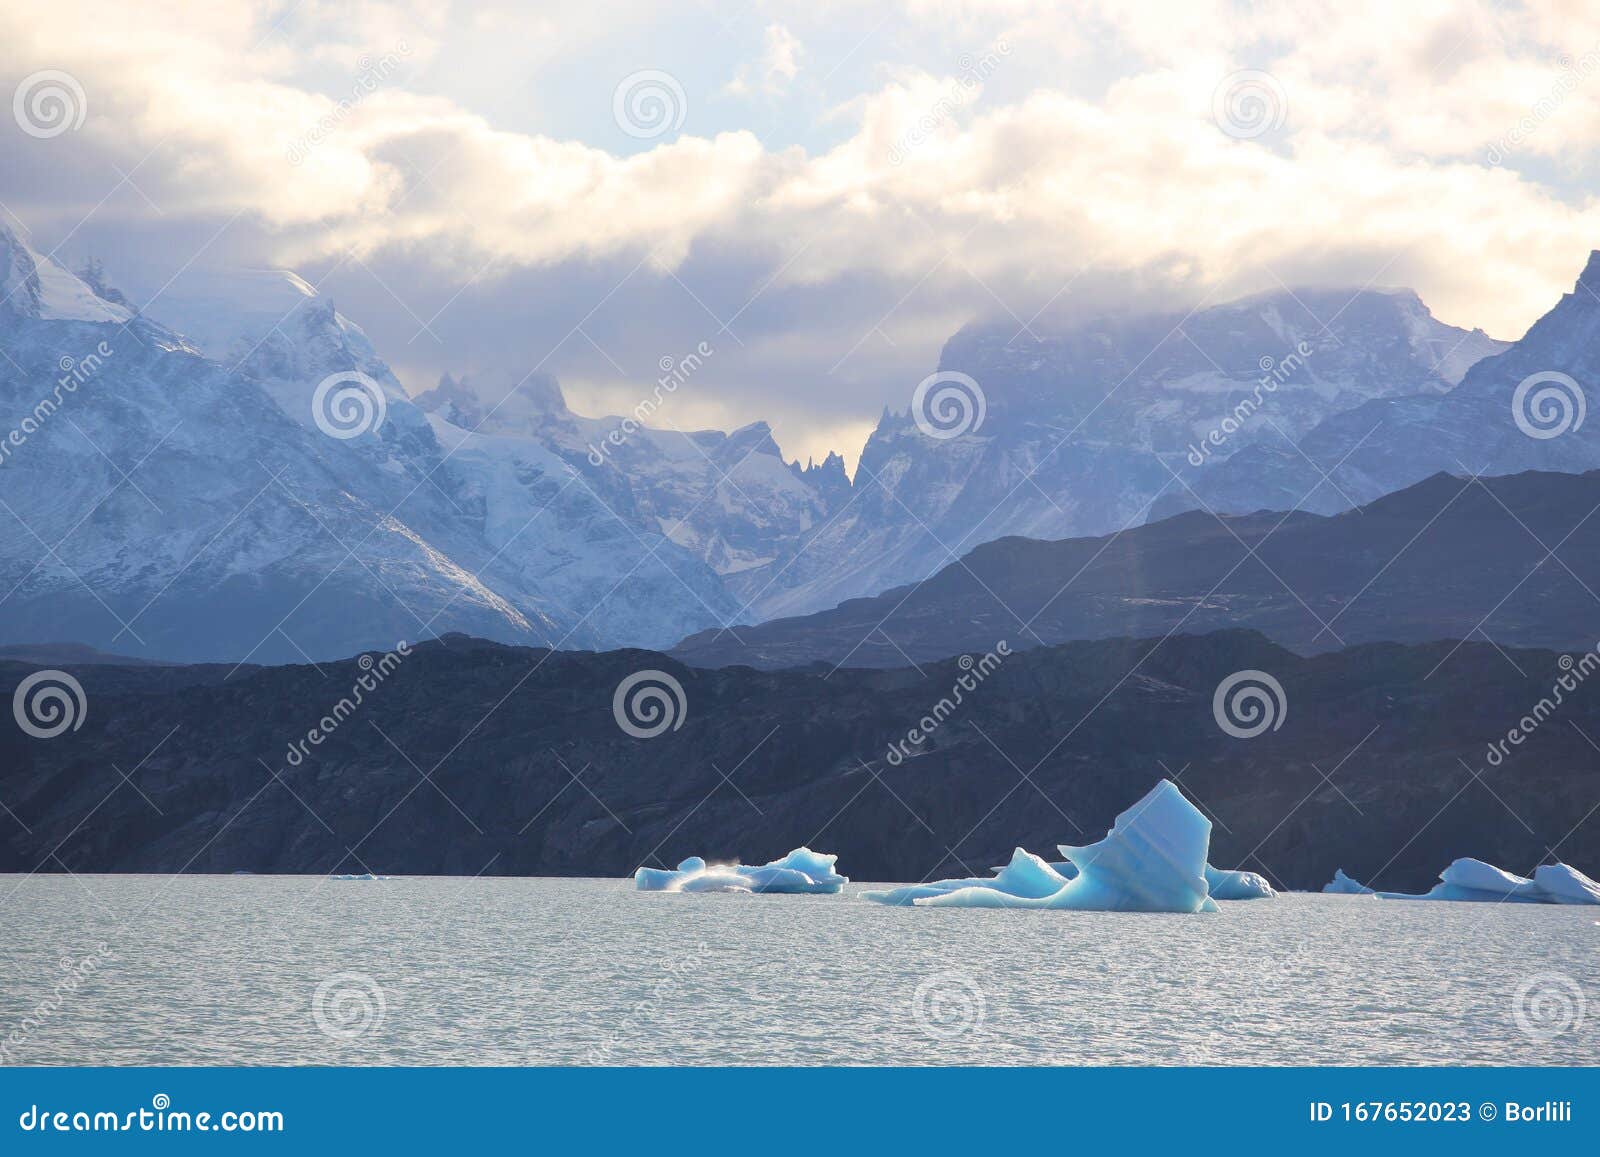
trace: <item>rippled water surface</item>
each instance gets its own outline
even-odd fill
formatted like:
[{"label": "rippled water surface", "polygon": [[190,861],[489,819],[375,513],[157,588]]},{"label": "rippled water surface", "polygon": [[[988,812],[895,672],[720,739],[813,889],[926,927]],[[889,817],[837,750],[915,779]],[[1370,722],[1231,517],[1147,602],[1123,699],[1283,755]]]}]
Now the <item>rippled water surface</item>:
[{"label": "rippled water surface", "polygon": [[339,881],[300,877],[41,876],[0,878],[0,1060],[28,1064],[881,1064],[1600,1064],[1600,908],[1381,902],[1370,898],[1296,895],[1225,906],[1221,916],[1181,916],[881,908],[848,895],[829,897],[637,894],[628,881],[488,878]]}]

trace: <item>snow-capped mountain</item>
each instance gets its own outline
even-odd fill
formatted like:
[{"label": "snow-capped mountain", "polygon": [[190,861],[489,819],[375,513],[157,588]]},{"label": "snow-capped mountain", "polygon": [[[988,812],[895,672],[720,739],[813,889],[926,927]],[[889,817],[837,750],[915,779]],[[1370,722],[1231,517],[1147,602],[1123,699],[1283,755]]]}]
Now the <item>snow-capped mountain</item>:
[{"label": "snow-capped mountain", "polygon": [[1063,326],[1058,332],[1024,332],[1011,325],[968,327],[946,343],[939,371],[967,375],[976,386],[955,382],[946,413],[885,413],[863,452],[850,499],[833,521],[748,582],[771,582],[753,608],[760,618],[804,613],[926,577],[981,543],[1011,534],[1050,539],[1101,534],[1143,521],[1153,501],[1195,484],[1203,468],[1253,447],[1286,448],[1326,417],[1381,397],[1445,395],[1474,362],[1505,347],[1484,334],[1440,324],[1412,291],[1299,290],[1263,295],[1185,315],[1145,315]]},{"label": "snow-capped mountain", "polygon": [[1448,395],[1425,392],[1382,398],[1328,416],[1297,439],[1297,446],[1261,443],[1198,472],[1192,492],[1166,494],[1156,510],[1158,516],[1203,505],[1221,513],[1242,513],[1263,508],[1336,512],[1408,486],[1435,473],[1504,475],[1532,469],[1576,473],[1600,467],[1600,421],[1583,419],[1600,383],[1600,250],[1592,253],[1572,292],[1567,294],[1514,345],[1473,365]]},{"label": "snow-capped mountain", "polygon": [[497,384],[494,391],[505,399],[495,406],[483,401],[471,381],[445,377],[436,388],[416,398],[446,439],[445,424],[473,432],[469,445],[455,459],[496,446],[502,454],[524,445],[558,457],[578,472],[580,483],[622,521],[644,533],[660,534],[716,572],[733,603],[723,621],[737,613],[757,587],[748,576],[764,574],[850,498],[850,482],[839,455],[831,455],[821,464],[804,467],[785,461],[767,423],[757,422],[730,432],[650,428],[627,418],[586,418],[569,411],[556,381],[544,375],[525,381],[509,394],[504,391],[515,382]]},{"label": "snow-capped mountain", "polygon": [[[1005,535],[1057,538],[1114,531],[1258,458],[1291,475],[1299,452],[1376,405],[1424,415],[1482,389],[1475,365],[1503,344],[1438,322],[1411,292],[1282,291],[1180,316],[1142,315],[1014,332],[1009,326],[971,325],[948,342],[938,367],[971,404],[948,437],[951,399],[931,394],[920,412],[884,413],[851,480],[837,454],[807,467],[785,461],[765,422],[728,432],[663,429],[662,384],[641,386],[639,409],[619,418],[574,415],[551,377],[451,378],[412,399],[360,329],[304,280],[282,270],[185,273],[139,313],[95,266],[77,275],[0,233],[0,399],[17,418],[16,437],[0,437],[0,516],[14,528],[0,549],[0,643],[72,641],[142,657],[271,661],[319,658],[455,630],[504,641],[575,647],[667,644],[702,629],[811,611],[923,578],[977,545]],[[1517,433],[1537,468],[1580,468],[1596,462]],[[1584,301],[1553,312],[1550,343],[1586,341]],[[1269,472],[1240,482],[1249,509],[1274,505],[1288,484]],[[1361,450],[1347,465],[1383,479]],[[1455,443],[1463,453],[1476,444],[1470,422]]]},{"label": "snow-capped mountain", "polygon": [[[464,436],[415,407],[360,330],[298,278],[279,272],[200,276],[175,283],[146,317],[3,232],[0,261],[5,277],[0,319],[0,397],[14,422],[0,467],[0,514],[11,526],[0,547],[0,642],[75,641],[146,657],[271,661],[317,659],[455,630],[510,641],[573,647],[665,640],[721,619],[734,608],[711,569],[663,535],[622,524],[555,456],[522,449],[489,465],[480,446],[450,454]],[[364,373],[382,398],[357,385],[352,396],[317,391],[329,374]]]}]

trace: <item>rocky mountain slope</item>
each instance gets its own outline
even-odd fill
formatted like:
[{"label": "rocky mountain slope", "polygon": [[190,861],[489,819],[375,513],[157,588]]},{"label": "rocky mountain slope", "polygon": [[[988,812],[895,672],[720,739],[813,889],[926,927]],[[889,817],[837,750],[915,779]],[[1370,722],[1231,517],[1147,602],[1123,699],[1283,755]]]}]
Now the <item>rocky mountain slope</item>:
[{"label": "rocky mountain slope", "polygon": [[792,667],[813,663],[890,667],[992,648],[1000,638],[1016,649],[1077,639],[1251,628],[1302,654],[1383,640],[1415,643],[1447,638],[1487,638],[1503,646],[1590,647],[1600,636],[1600,474],[1531,473],[1476,481],[1442,474],[1335,517],[1280,511],[1221,517],[1194,511],[1114,535],[1049,542],[1012,537],[981,546],[923,583],[847,602],[832,610],[728,631],[709,630],[684,640],[672,653],[685,662],[706,666]]},{"label": "rocky mountain slope", "polygon": [[[272,661],[324,658],[458,629],[506,640],[577,646],[657,638],[722,619],[734,606],[712,571],[657,531],[625,525],[553,455],[525,447],[500,458],[478,447],[450,453],[466,436],[415,407],[360,330],[302,281],[277,271],[178,282],[159,304],[186,321],[183,332],[120,305],[8,234],[0,234],[0,270],[7,270],[0,324],[0,403],[19,420],[0,466],[0,514],[9,526],[0,548],[0,643],[75,641],[137,657]],[[342,412],[339,393],[317,394],[330,374],[365,374]]]},{"label": "rocky mountain slope", "polygon": [[[86,666],[77,670],[87,705],[80,727],[48,740],[0,730],[0,870],[626,875],[641,864],[672,864],[688,854],[762,862],[803,844],[841,854],[840,868],[857,879],[911,880],[982,873],[1020,844],[1043,852],[1096,834],[1162,775],[1173,778],[1214,819],[1213,862],[1265,872],[1276,886],[1319,888],[1339,866],[1379,888],[1424,889],[1442,864],[1470,854],[1524,873],[1553,856],[1600,875],[1600,820],[1591,737],[1600,737],[1600,698],[1573,694],[1501,762],[1488,764],[1485,752],[1541,700],[1561,671],[1556,654],[1469,644],[1373,645],[1302,659],[1249,632],[1154,641],[1104,640],[1022,652],[970,671],[951,660],[917,670],[816,672],[689,669],[651,652],[556,653],[449,638],[369,669],[353,661],[271,668]],[[1232,673],[1252,668],[1273,675],[1284,690],[1276,728],[1246,740],[1226,735],[1213,715],[1213,690]],[[614,692],[631,674],[654,667],[681,682],[684,708],[655,739],[625,734],[613,714]],[[0,695],[8,699],[31,666],[0,663]],[[972,684],[932,728],[922,722],[965,676]],[[371,686],[351,713],[336,708],[365,674]],[[922,725],[929,737],[908,744],[907,730]]]},{"label": "rocky mountain slope", "polygon": [[1182,315],[1143,315],[1064,323],[1057,330],[1017,331],[1015,324],[969,327],[947,342],[938,369],[969,376],[982,396],[981,422],[975,400],[960,408],[952,397],[946,422],[928,413],[885,413],[861,457],[850,500],[836,517],[763,572],[751,572],[754,600],[744,622],[802,613],[927,577],[977,545],[1008,535],[1048,538],[1104,534],[1145,519],[1152,503],[1197,481],[1215,462],[1257,447],[1286,448],[1328,416],[1389,396],[1442,396],[1476,360],[1505,348],[1483,334],[1443,325],[1411,291],[1296,290],[1263,295]]},{"label": "rocky mountain slope", "polygon": [[[1300,483],[1293,443],[1313,443],[1382,403],[1395,411],[1450,404],[1471,417],[1474,397],[1504,386],[1504,368],[1586,348],[1594,317],[1580,294],[1571,296],[1510,355],[1485,335],[1440,324],[1411,292],[1285,291],[1180,315],[1039,323],[1029,331],[973,325],[947,343],[940,370],[969,376],[983,397],[950,438],[929,413],[885,413],[850,479],[837,455],[807,468],[785,460],[764,422],[729,432],[667,429],[659,401],[695,366],[671,366],[628,416],[592,419],[571,413],[553,379],[532,374],[498,406],[469,379],[446,378],[413,401],[359,328],[307,283],[284,271],[185,272],[139,315],[98,268],[78,277],[3,234],[0,403],[35,420],[3,454],[0,516],[14,528],[0,553],[0,643],[74,642],[151,659],[297,661],[456,630],[509,642],[582,647],[667,644],[702,629],[815,611],[928,577],[982,543],[1013,535],[1054,538],[1115,531],[1214,483],[1233,460],[1276,462],[1288,476],[1239,475],[1237,507],[1256,510]],[[330,435],[317,390],[332,374],[365,374],[382,421],[353,406],[351,438]],[[1578,438],[1530,439],[1512,430],[1528,463],[1561,469],[1600,464]],[[1504,439],[1479,416],[1449,425],[1450,457],[1482,458],[1474,438]],[[1346,464],[1380,480],[1364,445]],[[1408,445],[1389,445],[1387,459],[1422,460]]]},{"label": "rocky mountain slope", "polygon": [[1502,475],[1532,469],[1576,472],[1600,467],[1600,421],[1584,419],[1600,379],[1600,251],[1594,252],[1573,288],[1510,349],[1472,365],[1455,389],[1444,395],[1426,391],[1373,400],[1328,416],[1299,437],[1295,446],[1260,443],[1198,471],[1189,488],[1170,491],[1156,503],[1154,517],[1199,506],[1222,512],[1242,513],[1264,508],[1338,511],[1406,486],[1440,471]]}]

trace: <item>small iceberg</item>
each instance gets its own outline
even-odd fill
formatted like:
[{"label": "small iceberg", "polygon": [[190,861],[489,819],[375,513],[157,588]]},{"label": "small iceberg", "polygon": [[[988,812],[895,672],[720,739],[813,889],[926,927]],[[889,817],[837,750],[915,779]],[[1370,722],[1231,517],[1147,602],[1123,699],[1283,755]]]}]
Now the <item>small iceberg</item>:
[{"label": "small iceberg", "polygon": [[838,856],[820,854],[802,846],[782,858],[759,866],[709,864],[698,855],[683,860],[675,871],[640,867],[634,876],[636,890],[687,893],[727,892],[790,894],[831,894],[839,892],[849,879],[833,870]]},{"label": "small iceberg", "polygon": [[1277,893],[1261,874],[1240,870],[1225,870],[1214,868],[1208,862],[1204,872],[1211,898],[1221,901],[1240,901],[1274,897]]},{"label": "small iceberg", "polygon": [[1544,865],[1536,869],[1533,880],[1548,902],[1568,904],[1600,905],[1600,884],[1566,864],[1558,863],[1553,865]]},{"label": "small iceberg", "polygon": [[1431,900],[1502,903],[1587,904],[1600,905],[1600,885],[1566,864],[1545,865],[1537,869],[1532,879],[1516,875],[1477,859],[1463,858],[1456,860],[1440,873],[1440,883],[1424,894],[1376,892],[1380,898],[1388,900]]},{"label": "small iceberg", "polygon": [[1047,909],[1192,913],[1219,910],[1209,894],[1205,872],[1211,824],[1170,781],[1162,779],[1138,802],[1119,815],[1105,839],[1085,847],[1060,846],[1060,852],[1077,870],[1072,879],[1025,852],[1015,855],[1007,871],[1017,867],[1016,882],[1030,888],[1051,884],[1055,890],[1043,895],[1025,895],[997,889],[994,881],[955,881],[952,889],[910,899],[915,906]]},{"label": "small iceberg", "polygon": [[861,894],[864,899],[888,905],[909,906],[917,900],[948,894],[966,888],[985,888],[1022,898],[1037,899],[1057,894],[1077,873],[1076,867],[1069,863],[1065,864],[1066,872],[1019,847],[1015,849],[1009,863],[997,869],[995,877],[955,879],[905,886],[885,891],[869,891]]},{"label": "small iceberg", "polygon": [[1322,892],[1329,894],[1370,895],[1374,894],[1374,890],[1350,877],[1341,868],[1336,870],[1333,879],[1323,887]]},{"label": "small iceberg", "polygon": [[341,874],[330,876],[331,881],[388,881],[395,877],[366,873],[360,874]]},{"label": "small iceberg", "polygon": [[[888,905],[909,906],[919,899],[945,894],[965,888],[987,888],[1010,895],[1034,899],[1053,895],[1080,873],[1071,861],[1049,862],[1019,847],[1015,849],[1010,863],[993,869],[996,875],[990,878],[951,879],[901,887],[886,891],[872,891],[861,893],[864,899]],[[1253,872],[1217,869],[1207,864],[1204,871],[1210,898],[1221,901],[1239,901],[1275,897],[1277,893],[1263,876]]]}]

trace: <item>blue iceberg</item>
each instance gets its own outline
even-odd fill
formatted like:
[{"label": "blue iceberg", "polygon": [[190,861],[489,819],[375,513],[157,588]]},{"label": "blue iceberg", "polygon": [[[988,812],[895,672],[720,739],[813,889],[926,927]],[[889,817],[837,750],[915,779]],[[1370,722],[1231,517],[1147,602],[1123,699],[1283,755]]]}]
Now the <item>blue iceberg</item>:
[{"label": "blue iceberg", "polygon": [[838,856],[820,854],[802,846],[781,859],[757,866],[708,864],[702,857],[688,857],[674,870],[639,867],[634,876],[636,890],[685,893],[730,892],[802,894],[831,894],[839,892],[848,879],[833,870]]},{"label": "blue iceberg", "polygon": [[1374,890],[1350,877],[1341,868],[1336,870],[1333,879],[1323,887],[1322,892],[1330,894],[1369,895],[1374,894]]},{"label": "blue iceberg", "polygon": [[1209,893],[1213,899],[1223,901],[1239,901],[1274,897],[1276,892],[1261,874],[1240,870],[1221,870],[1207,864],[1204,873],[1207,881]]},{"label": "blue iceberg", "polygon": [[1567,904],[1600,905],[1600,884],[1565,863],[1537,867],[1533,878],[1536,885],[1549,902]]},{"label": "blue iceberg", "polygon": [[1600,905],[1600,885],[1577,870],[1565,864],[1545,865],[1537,869],[1532,879],[1516,875],[1477,859],[1463,858],[1456,860],[1440,873],[1440,883],[1424,894],[1377,892],[1380,898],[1388,900],[1432,900],[1499,903],[1590,904]]},{"label": "blue iceberg", "polygon": [[1024,895],[994,887],[1000,881],[956,881],[950,890],[910,898],[916,906],[1010,908],[1193,913],[1219,910],[1209,894],[1205,872],[1211,824],[1170,781],[1163,779],[1137,803],[1119,815],[1105,839],[1085,847],[1060,846],[1060,852],[1077,870],[1071,879],[1026,852],[1015,855],[1007,870],[1017,867],[1016,881],[1031,890],[1049,884],[1055,889],[1044,895]]},{"label": "blue iceberg", "polygon": [[923,884],[905,886],[885,891],[870,891],[862,893],[864,899],[888,905],[911,905],[917,900],[948,894],[965,888],[985,888],[1023,898],[1041,898],[1054,895],[1077,873],[1077,869],[1068,862],[1066,872],[1019,847],[1014,850],[1011,862],[995,870],[998,874],[991,878],[952,879]]}]

